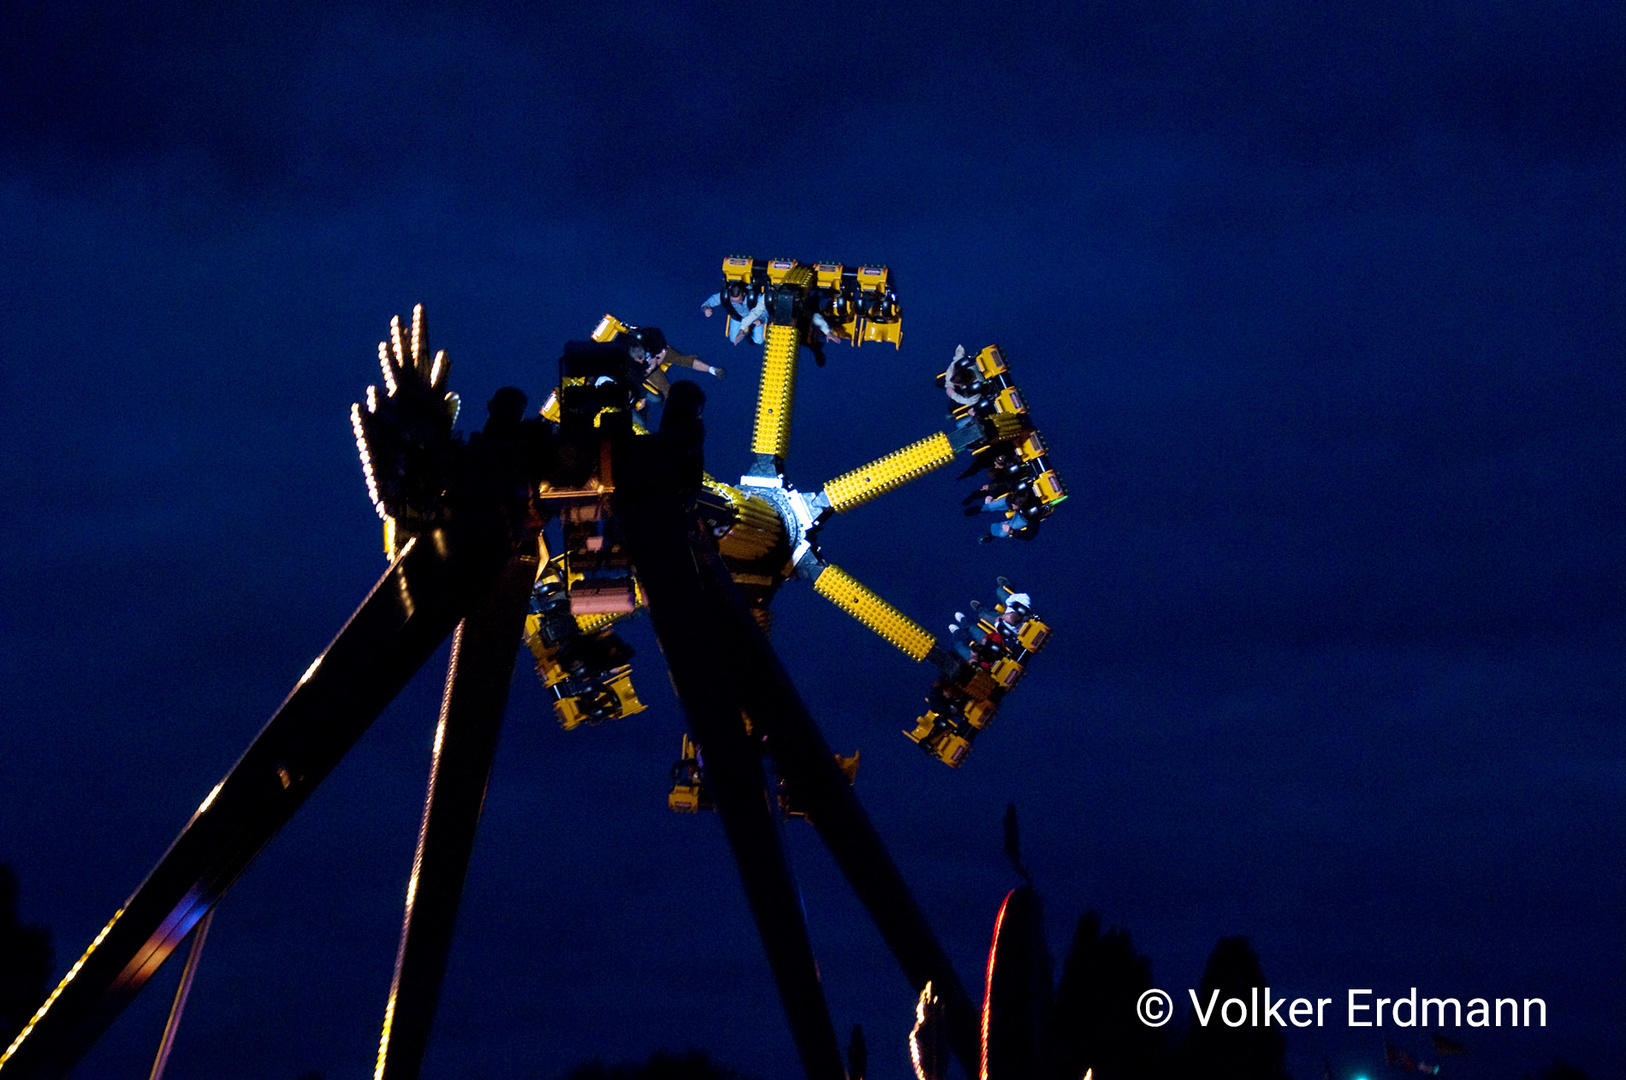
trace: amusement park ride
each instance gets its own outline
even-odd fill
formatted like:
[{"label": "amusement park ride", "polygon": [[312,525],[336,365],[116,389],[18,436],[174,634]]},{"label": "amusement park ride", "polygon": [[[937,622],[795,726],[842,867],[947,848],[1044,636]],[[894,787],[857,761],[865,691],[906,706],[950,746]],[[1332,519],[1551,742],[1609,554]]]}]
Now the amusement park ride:
[{"label": "amusement park ride", "polygon": [[[213,906],[449,634],[454,639],[393,983],[386,1004],[375,1079],[420,1075],[519,642],[529,647],[560,724],[568,730],[641,711],[615,621],[647,610],[688,722],[668,801],[674,811],[716,810],[732,848],[805,1071],[811,1079],[840,1080],[846,1075],[779,832],[779,815],[804,816],[818,831],[916,992],[930,985],[947,1047],[971,1076],[989,1077],[987,999],[980,1017],[851,789],[856,760],[833,755],[767,640],[771,602],[780,586],[796,577],[934,673],[925,713],[905,733],[931,756],[957,769],[1050,632],[1003,578],[994,604],[941,641],[822,556],[821,531],[834,518],[966,454],[988,478],[968,513],[990,513],[986,538],[1029,538],[1066,494],[999,347],[957,355],[937,380],[953,403],[952,426],[803,493],[784,478],[798,351],[832,340],[901,343],[901,316],[887,267],[726,258],[723,280],[766,327],[750,468],[733,486],[703,472],[700,386],[664,377],[671,364],[688,362],[656,331],[605,317],[590,340],[565,343],[557,388],[532,417],[520,390],[498,390],[482,430],[460,437],[445,355],[427,349],[421,307],[378,348],[384,388],[371,387],[351,416],[368,490],[383,522],[390,567],[224,779],[206,797],[152,872],[88,947],[0,1059],[0,1080],[64,1076],[194,929],[194,955]],[[665,399],[658,424],[648,423],[650,398]]]}]

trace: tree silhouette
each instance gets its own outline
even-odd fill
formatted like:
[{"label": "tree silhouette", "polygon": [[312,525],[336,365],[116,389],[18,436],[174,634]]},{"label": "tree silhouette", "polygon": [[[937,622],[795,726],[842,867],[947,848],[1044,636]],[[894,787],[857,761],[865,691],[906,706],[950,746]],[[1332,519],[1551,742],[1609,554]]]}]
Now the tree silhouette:
[{"label": "tree silhouette", "polygon": [[1155,1080],[1166,1075],[1167,1043],[1163,1029],[1149,1027],[1137,1021],[1135,1009],[1141,994],[1152,986],[1150,959],[1135,952],[1129,932],[1116,927],[1102,933],[1100,915],[1092,910],[1080,918],[1063,966],[1055,997],[1052,1036],[1052,1053],[1058,1080],[1075,1080],[1091,1068],[1097,1080]]},{"label": "tree silhouette", "polygon": [[43,1001],[53,962],[48,929],[39,924],[21,925],[17,912],[18,883],[10,864],[0,863],[0,1048],[8,1045]]},{"label": "tree silhouette", "polygon": [[1223,1005],[1231,997],[1251,1005],[1254,988],[1262,995],[1266,982],[1258,959],[1245,936],[1221,938],[1207,962],[1198,993],[1205,1010],[1213,999],[1213,1010],[1205,1026],[1192,1016],[1180,1055],[1184,1075],[1205,1080],[1290,1080],[1285,1068],[1286,1036],[1280,1027],[1272,1026],[1253,1026],[1251,1013],[1241,1026],[1231,1027],[1224,1022]]}]

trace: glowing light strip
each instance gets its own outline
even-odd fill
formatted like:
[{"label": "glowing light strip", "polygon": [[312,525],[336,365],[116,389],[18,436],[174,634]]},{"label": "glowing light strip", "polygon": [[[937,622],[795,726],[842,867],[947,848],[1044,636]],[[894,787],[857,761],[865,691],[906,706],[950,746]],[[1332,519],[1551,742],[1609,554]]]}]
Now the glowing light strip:
[{"label": "glowing light strip", "polygon": [[16,1037],[5,1052],[0,1055],[0,1068],[13,1056],[34,1028],[77,975],[96,948],[101,944],[126,909],[120,908],[105,927],[99,932],[85,952],[71,968],[54,990]]},{"label": "glowing light strip", "polygon": [[932,992],[932,984],[928,979],[917,1001],[916,1010],[916,1021],[909,1035],[909,1047],[912,1064],[917,1080],[935,1080],[926,1076],[922,1065],[918,1037],[926,1022],[926,1011],[929,1002],[935,1002]]},{"label": "glowing light strip", "polygon": [[[382,1080],[386,1066],[399,988],[401,971],[407,946],[408,929],[411,925],[419,878],[422,868],[429,819],[450,703],[449,687],[457,666],[462,643],[463,626],[460,622],[453,636],[452,652],[448,667],[448,693],[443,697],[432,757],[429,790],[425,803],[413,865],[407,889],[402,935],[398,951],[395,971],[387,1003],[373,1080]],[[415,542],[415,538],[406,545],[408,550]]]},{"label": "glowing light strip", "polygon": [[981,1021],[981,1055],[980,1080],[988,1080],[988,1041],[990,1025],[990,1013],[991,995],[997,948],[1003,921],[1009,901],[1017,890],[1013,889],[1002,902],[996,921],[986,969],[985,993]]},{"label": "glowing light strip", "polygon": [[395,994],[392,990],[387,1006],[377,1061],[375,1067],[374,1080],[382,1080],[387,1056],[387,1051],[392,1025],[395,1006]]},{"label": "glowing light strip", "polygon": [[411,339],[411,358],[416,369],[421,359],[422,351],[423,309],[422,304],[414,305],[412,320]]}]

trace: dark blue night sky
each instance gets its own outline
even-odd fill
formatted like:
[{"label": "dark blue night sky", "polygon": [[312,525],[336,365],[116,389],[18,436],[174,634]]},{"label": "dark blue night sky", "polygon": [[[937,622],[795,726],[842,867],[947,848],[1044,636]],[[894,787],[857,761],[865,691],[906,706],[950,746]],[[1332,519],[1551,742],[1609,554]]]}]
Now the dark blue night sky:
[{"label": "dark blue night sky", "polygon": [[[25,0],[0,23],[0,566],[5,722],[0,725],[0,857],[18,870],[23,918],[51,925],[60,974],[131,891],[384,568],[345,414],[378,374],[373,350],[390,317],[421,301],[472,417],[498,385],[545,395],[561,345],[613,311],[730,370],[709,381],[707,468],[726,479],[745,469],[759,357],[699,315],[725,254],[890,263],[905,312],[903,349],[869,346],[802,369],[788,474],[804,489],[942,427],[944,400],[932,382],[956,346],[1002,345],[1073,495],[1032,544],[976,544],[951,468],[833,523],[826,554],[932,629],[1006,575],[1030,592],[1057,635],[960,772],[949,772],[905,740],[930,676],[802,587],[780,595],[774,638],[833,746],[864,751],[858,791],[968,983],[978,987],[992,918],[1013,876],[1001,850],[1000,815],[1015,800],[1057,957],[1085,909],[1131,931],[1160,985],[1182,1000],[1219,936],[1247,934],[1278,993],[1544,997],[1546,1029],[1455,1032],[1472,1049],[1441,1076],[1509,1079],[1561,1057],[1601,1078],[1626,1076],[1626,809],[1626,15],[1617,3],[1101,3],[1022,6],[624,5],[548,15],[476,4],[94,5]],[[557,1078],[578,1061],[692,1046],[765,1079],[797,1075],[796,1059],[718,822],[671,815],[663,804],[682,723],[646,620],[629,632],[646,714],[597,729],[560,732],[527,665],[519,667],[428,1067],[430,1076]],[[169,1076],[287,1080],[309,1069],[349,1078],[371,1069],[425,781],[443,661],[433,662],[222,902]],[[877,1080],[903,1080],[913,996],[809,827],[785,824],[838,1031],[864,1024]],[[150,1064],[177,975],[170,969],[113,1028],[78,1075],[132,1076]],[[1289,1066],[1300,1079],[1380,1069],[1385,1037],[1339,1024],[1289,1034]]]}]

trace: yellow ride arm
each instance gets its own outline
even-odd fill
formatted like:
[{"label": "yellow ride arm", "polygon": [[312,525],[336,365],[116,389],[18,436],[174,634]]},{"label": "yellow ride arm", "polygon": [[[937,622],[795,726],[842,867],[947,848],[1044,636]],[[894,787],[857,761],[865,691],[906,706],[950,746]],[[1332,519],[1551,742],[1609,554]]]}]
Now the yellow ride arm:
[{"label": "yellow ride arm", "polygon": [[947,464],[954,459],[956,451],[946,434],[937,433],[827,482],[824,491],[833,509],[843,513]]},{"label": "yellow ride arm", "polygon": [[814,581],[814,590],[916,661],[925,661],[937,645],[932,635],[837,566],[827,564]]}]

